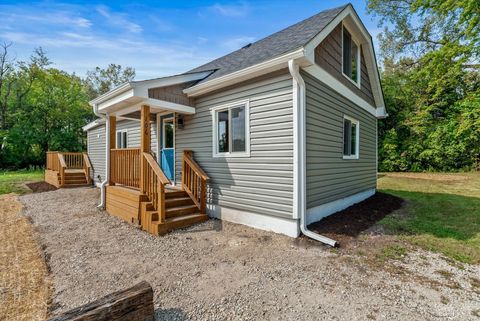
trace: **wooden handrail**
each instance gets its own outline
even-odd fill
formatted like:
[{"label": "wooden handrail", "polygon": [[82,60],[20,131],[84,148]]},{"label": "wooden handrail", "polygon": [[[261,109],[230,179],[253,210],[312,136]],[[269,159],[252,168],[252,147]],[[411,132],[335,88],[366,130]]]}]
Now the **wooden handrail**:
[{"label": "wooden handrail", "polygon": [[[166,215],[165,206],[165,185],[169,184],[170,182],[163,172],[158,164],[150,153],[144,152],[142,154],[143,170],[141,174],[142,176],[141,192],[147,196],[153,206],[153,210],[157,212],[159,220],[161,223],[165,222]],[[142,226],[148,222],[141,222]]]},{"label": "wooden handrail", "polygon": [[145,158],[147,162],[159,179],[161,184],[165,185],[170,183],[170,180],[166,177],[164,173],[161,169],[159,165],[155,160],[153,156],[149,153],[144,152],[143,155]]},{"label": "wooden handrail", "polygon": [[192,157],[192,151],[185,150],[183,154],[182,169],[182,188],[191,198],[202,214],[206,214],[207,181],[209,180],[209,176],[205,173]]},{"label": "wooden handrail", "polygon": [[91,177],[90,172],[92,167],[87,153],[83,153],[83,168],[87,182],[87,184],[91,184]]},{"label": "wooden handrail", "polygon": [[65,184],[65,170],[67,167],[65,160],[62,153],[57,153],[59,162],[60,183],[60,186],[64,186]]}]

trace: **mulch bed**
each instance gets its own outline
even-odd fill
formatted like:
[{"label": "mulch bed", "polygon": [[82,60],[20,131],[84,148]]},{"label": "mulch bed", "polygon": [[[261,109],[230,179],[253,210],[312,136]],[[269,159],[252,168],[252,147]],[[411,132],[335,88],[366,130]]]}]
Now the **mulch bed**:
[{"label": "mulch bed", "polygon": [[57,188],[54,186],[43,181],[40,182],[36,182],[30,183],[25,184],[32,190],[33,193],[38,193],[56,190]]},{"label": "mulch bed", "polygon": [[340,247],[344,247],[351,241],[357,237],[362,232],[370,228],[390,213],[401,208],[404,201],[400,198],[389,194],[377,192],[376,194],[365,200],[327,217],[318,222],[311,224],[308,228],[318,233],[336,240],[340,243]]}]

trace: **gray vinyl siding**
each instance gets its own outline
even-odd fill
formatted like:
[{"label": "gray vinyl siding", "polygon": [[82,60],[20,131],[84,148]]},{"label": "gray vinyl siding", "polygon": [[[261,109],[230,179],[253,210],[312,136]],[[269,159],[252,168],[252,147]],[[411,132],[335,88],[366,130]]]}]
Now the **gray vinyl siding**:
[{"label": "gray vinyl siding", "polygon": [[[302,73],[306,83],[306,150],[307,164],[306,168],[307,198],[307,209],[346,197],[376,187],[376,118],[372,115],[323,83],[319,80],[306,73]],[[344,115],[357,119],[360,124],[359,160],[343,160],[343,119]]]},{"label": "gray vinyl siding", "polygon": [[[89,156],[93,169],[93,177],[95,183],[99,183],[105,179],[105,150],[106,146],[105,125],[100,125],[89,130],[87,134],[87,148]],[[140,122],[133,120],[119,120],[117,123],[117,130],[127,130],[127,147],[132,148],[140,147]],[[155,153],[157,153],[157,132],[156,123],[152,122],[151,129],[152,138],[151,139],[151,150]],[[102,176],[99,180],[98,175]]]},{"label": "gray vinyl siding", "polygon": [[339,24],[319,45],[315,50],[315,62],[351,90],[368,102],[373,105],[375,104],[373,94],[365,60],[363,49],[362,45],[360,58],[361,62],[361,77],[360,84],[361,88],[359,88],[343,75],[342,66],[342,24]]},{"label": "gray vinyl siding", "polygon": [[[117,130],[127,130],[127,148],[136,148],[140,147],[141,143],[140,128],[140,121],[132,120],[123,120],[117,122]],[[157,129],[156,122],[151,122],[151,151],[157,154]]]},{"label": "gray vinyl siding", "polygon": [[[105,125],[100,125],[91,129],[87,133],[87,150],[90,161],[92,166],[94,183],[99,183],[105,179],[105,147],[106,143],[105,136]],[[100,178],[97,177],[100,176]]]},{"label": "gray vinyl siding", "polygon": [[[292,218],[293,164],[293,138],[292,79],[285,70],[256,81],[241,85],[199,98],[195,102],[196,114],[185,116],[185,128],[176,130],[176,181],[181,182],[181,163],[183,150],[188,149],[192,150],[195,159],[210,177],[208,203],[243,211],[288,218]],[[250,100],[250,139],[251,153],[250,157],[226,158],[212,156],[212,116],[209,109],[228,103],[246,99]]]}]

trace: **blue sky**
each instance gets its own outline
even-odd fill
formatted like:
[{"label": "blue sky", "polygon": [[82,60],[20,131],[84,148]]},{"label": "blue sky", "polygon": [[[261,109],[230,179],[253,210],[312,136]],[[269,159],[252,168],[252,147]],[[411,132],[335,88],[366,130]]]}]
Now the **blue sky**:
[{"label": "blue sky", "polygon": [[[138,3],[121,1],[107,2],[78,1],[62,2],[49,1],[37,2],[0,0],[0,42],[12,42],[11,53],[18,60],[27,60],[34,48],[41,46],[53,62],[55,67],[84,76],[86,72],[97,66],[104,67],[111,63],[135,67],[137,74],[136,80],[145,79],[183,72],[237,49],[248,43],[253,42],[317,13],[322,10],[343,5],[346,1],[267,1],[143,1]],[[366,1],[352,1],[353,5],[374,38],[378,34],[377,22],[365,13]]]}]

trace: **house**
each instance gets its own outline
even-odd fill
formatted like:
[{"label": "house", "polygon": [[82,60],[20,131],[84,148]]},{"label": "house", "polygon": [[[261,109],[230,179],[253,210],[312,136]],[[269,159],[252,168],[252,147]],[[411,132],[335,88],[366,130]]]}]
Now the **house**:
[{"label": "house", "polygon": [[377,120],[386,116],[382,91],[371,37],[352,6],[348,5],[327,10],[222,57],[179,75],[126,83],[90,102],[99,119],[83,127],[88,134],[88,152],[94,183],[102,188],[101,205],[111,214],[139,225],[157,235],[204,220],[208,215],[225,220],[296,237],[301,233],[332,245],[336,242],[308,231],[305,226],[375,194],[377,175]]}]

